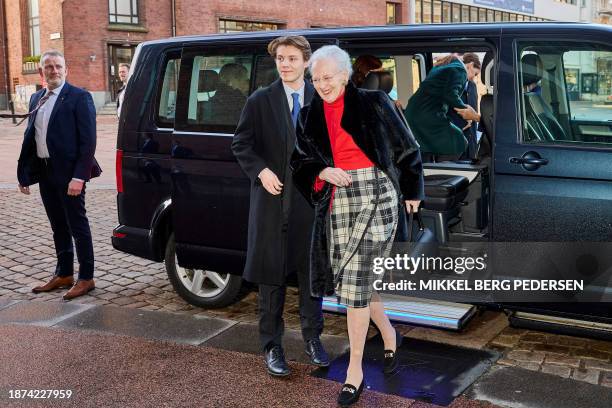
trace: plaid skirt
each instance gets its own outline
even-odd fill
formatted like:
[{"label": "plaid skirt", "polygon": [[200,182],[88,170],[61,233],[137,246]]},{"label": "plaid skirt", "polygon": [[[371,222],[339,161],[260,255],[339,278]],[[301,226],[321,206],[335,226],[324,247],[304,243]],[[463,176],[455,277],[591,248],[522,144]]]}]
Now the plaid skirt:
[{"label": "plaid skirt", "polygon": [[[346,171],[352,176],[352,183],[347,187],[336,187],[330,212],[329,251],[334,278],[336,295],[339,303],[349,307],[368,307],[372,294],[374,277],[372,260],[376,257],[387,257],[390,253],[399,218],[398,197],[396,191],[390,179],[380,170],[375,167]],[[376,279],[381,279],[383,275],[377,275]]]}]

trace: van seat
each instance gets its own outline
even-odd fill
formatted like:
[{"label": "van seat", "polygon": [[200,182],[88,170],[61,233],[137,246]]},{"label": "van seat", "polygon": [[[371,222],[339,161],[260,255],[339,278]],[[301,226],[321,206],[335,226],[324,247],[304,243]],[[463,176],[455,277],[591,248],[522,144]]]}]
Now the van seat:
[{"label": "van seat", "polygon": [[459,205],[466,197],[468,193],[469,182],[467,178],[463,176],[459,176],[442,174],[424,175],[424,187],[426,199],[423,202],[423,208],[435,211],[447,211]]}]

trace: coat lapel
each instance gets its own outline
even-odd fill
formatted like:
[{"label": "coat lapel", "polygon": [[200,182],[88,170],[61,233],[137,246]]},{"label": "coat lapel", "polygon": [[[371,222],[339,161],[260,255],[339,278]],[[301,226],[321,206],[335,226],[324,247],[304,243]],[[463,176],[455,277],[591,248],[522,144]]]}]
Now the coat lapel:
[{"label": "coat lapel", "polygon": [[55,116],[56,116],[58,110],[61,106],[64,100],[67,96],[69,92],[71,85],[66,82],[65,83],[59,95],[58,96],[50,116],[49,120],[48,129],[50,128]]},{"label": "coat lapel", "polygon": [[320,150],[319,152],[324,159],[328,161],[329,164],[333,163],[333,158],[324,113],[323,102],[318,94],[314,94],[309,104],[301,111],[300,118],[300,125],[303,129],[303,136],[312,146],[312,147]]},{"label": "coat lapel", "polygon": [[282,82],[279,78],[269,87],[268,98],[272,113],[277,124],[276,128],[279,129],[282,137],[286,142],[286,136],[289,129],[287,128],[288,120],[290,121],[290,116],[286,96]]}]

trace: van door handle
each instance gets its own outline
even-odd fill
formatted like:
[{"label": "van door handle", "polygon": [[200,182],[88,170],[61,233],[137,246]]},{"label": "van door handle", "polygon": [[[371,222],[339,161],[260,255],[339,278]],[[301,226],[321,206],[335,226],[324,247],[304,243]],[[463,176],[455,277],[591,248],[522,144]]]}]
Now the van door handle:
[{"label": "van door handle", "polygon": [[529,171],[533,171],[537,169],[541,166],[546,165],[550,162],[548,159],[543,158],[536,152],[531,151],[526,153],[521,157],[510,157],[510,163],[515,164],[520,164],[524,169]]}]

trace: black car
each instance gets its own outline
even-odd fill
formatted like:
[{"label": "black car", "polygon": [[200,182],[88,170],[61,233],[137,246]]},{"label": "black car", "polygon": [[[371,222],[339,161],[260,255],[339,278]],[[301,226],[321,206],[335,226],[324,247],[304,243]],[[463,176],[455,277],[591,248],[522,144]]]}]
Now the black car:
[{"label": "black car", "polygon": [[[242,105],[251,92],[277,79],[275,63],[265,50],[269,40],[281,35],[298,34],[306,36],[314,49],[326,44],[337,44],[354,57],[367,53],[378,56],[394,81],[390,96],[405,106],[439,55],[474,52],[481,57],[480,93],[479,162],[426,163],[427,187],[423,215],[440,243],[475,241],[503,242],[610,241],[612,237],[612,111],[606,103],[612,93],[612,27],[572,23],[501,23],[340,28],[180,37],[142,43],[137,49],[121,113],[117,145],[117,194],[119,224],[113,232],[112,242],[115,249],[166,264],[168,275],[178,293],[189,303],[204,307],[220,307],[232,303],[240,293],[247,238],[249,183],[229,149]],[[575,317],[579,315],[597,319],[610,315],[609,303],[580,308],[547,304],[516,307],[523,310]],[[225,64],[241,64],[249,74],[241,93],[221,98],[219,72]],[[528,54],[535,54],[543,66],[536,86],[530,83],[522,62]]]}]

